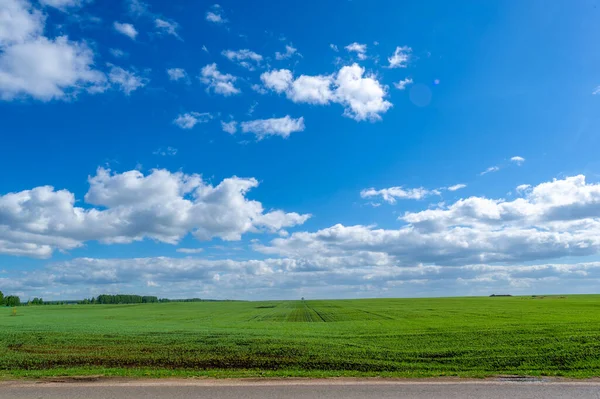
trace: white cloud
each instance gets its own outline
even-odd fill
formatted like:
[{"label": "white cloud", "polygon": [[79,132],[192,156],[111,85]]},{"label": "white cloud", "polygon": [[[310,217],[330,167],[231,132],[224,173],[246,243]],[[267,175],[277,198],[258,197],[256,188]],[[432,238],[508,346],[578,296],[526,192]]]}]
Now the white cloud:
[{"label": "white cloud", "polygon": [[166,70],[170,80],[177,81],[181,79],[185,79],[187,78],[187,74],[184,69],[180,68],[171,68]]},{"label": "white cloud", "polygon": [[180,35],[176,32],[179,27],[178,23],[174,21],[170,21],[163,19],[159,18],[155,18],[155,25],[159,32],[173,36],[180,39]]},{"label": "white cloud", "polygon": [[292,72],[286,69],[282,69],[280,70],[274,70],[263,73],[260,78],[263,83],[267,88],[275,91],[278,93],[284,92],[289,89],[290,86],[293,81],[293,77]]},{"label": "white cloud", "polygon": [[246,133],[254,133],[259,141],[271,135],[276,135],[285,138],[289,137],[291,133],[305,130],[304,118],[302,117],[296,119],[292,118],[287,114],[284,118],[275,118],[242,122],[240,125],[242,131]]},{"label": "white cloud", "polygon": [[486,174],[496,172],[500,170],[500,167],[496,166],[492,166],[490,167],[489,167],[478,175],[482,176]]},{"label": "white cloud", "polygon": [[446,188],[450,191],[456,191],[464,188],[468,186],[465,184],[457,184]]},{"label": "white cloud", "polygon": [[163,169],[152,170],[147,176],[136,170],[120,173],[115,173],[100,167],[94,176],[89,177],[90,188],[84,197],[87,207],[75,207],[75,195],[67,190],[56,190],[49,185],[19,192],[0,195],[0,254],[40,257],[49,257],[55,249],[68,250],[81,246],[86,241],[96,240],[105,243],[127,243],[148,238],[162,242],[176,244],[190,232],[197,240],[209,240],[216,237],[226,240],[239,240],[244,233],[266,231],[276,233],[279,229],[301,224],[311,216],[277,211],[265,212],[261,203],[245,198],[248,191],[259,185],[255,178],[228,178],[213,186],[196,174],[172,173]]},{"label": "white cloud", "polygon": [[176,252],[188,254],[196,254],[200,253],[204,251],[202,248],[178,248],[177,247]]},{"label": "white cloud", "polygon": [[208,11],[206,15],[206,20],[211,22],[218,23],[223,23],[227,21],[220,17],[222,16],[211,11]]},{"label": "white cloud", "polygon": [[294,80],[291,70],[283,69],[266,72],[261,75],[261,79],[265,87],[279,93],[285,93],[290,100],[301,103],[324,104],[331,102],[342,104],[345,108],[344,115],[358,121],[369,120],[373,121],[381,119],[380,114],[384,113],[393,105],[385,99],[388,89],[380,83],[373,74],[364,76],[366,70],[357,64],[341,67],[336,75],[318,75],[314,76],[302,75]]},{"label": "white cloud", "polygon": [[190,113],[179,114],[173,123],[183,129],[192,129],[196,124],[201,123],[205,123],[212,119],[212,115],[209,113],[188,112]]},{"label": "white cloud", "polygon": [[39,100],[46,101],[73,97],[82,91],[98,92],[102,90],[106,79],[103,73],[94,69],[94,52],[83,42],[70,41],[66,35],[50,39],[42,35],[45,23],[45,16],[38,10],[34,9],[29,2],[22,0],[5,0],[0,3],[0,99],[7,100],[29,96]]},{"label": "white cloud", "polygon": [[373,188],[365,189],[360,192],[361,198],[369,198],[381,196],[383,200],[391,204],[396,203],[396,199],[412,199],[419,200],[432,195],[438,195],[441,193],[437,190],[428,190],[422,187],[418,188],[410,188],[406,189],[402,187],[392,187],[378,190]]},{"label": "white cloud", "polygon": [[407,67],[408,62],[410,58],[412,50],[410,47],[404,46],[402,47],[396,47],[393,55],[388,58],[389,68],[403,68]]},{"label": "white cloud", "polygon": [[11,44],[22,43],[35,39],[42,35],[44,29],[45,17],[39,10],[33,8],[29,2],[22,0],[3,0],[0,4],[0,48],[4,47]]},{"label": "white cloud", "polygon": [[333,51],[338,52],[339,50],[337,46],[338,45],[332,44],[329,45],[329,46]]},{"label": "white cloud", "polygon": [[345,49],[349,52],[354,52],[356,53],[359,60],[364,60],[368,57],[366,55],[367,45],[365,44],[360,44],[356,42],[355,42],[345,46]]},{"label": "white cloud", "polygon": [[237,123],[236,121],[232,121],[228,122],[221,121],[222,130],[230,134],[233,134],[237,132]]},{"label": "white cloud", "polygon": [[127,95],[129,95],[134,91],[144,86],[148,83],[148,79],[138,75],[133,71],[129,71],[117,66],[110,64],[107,65],[111,67],[108,77],[110,83],[117,87]]},{"label": "white cloud", "polygon": [[237,79],[236,77],[230,74],[223,74],[218,71],[216,63],[212,63],[202,68],[201,73],[200,81],[207,85],[207,90],[212,90],[216,93],[224,96],[228,96],[242,92],[233,85]]},{"label": "white cloud", "polygon": [[523,184],[516,187],[516,189],[517,193],[521,195],[525,193],[530,190],[531,186],[532,185],[527,184]]},{"label": "white cloud", "polygon": [[115,30],[120,33],[134,40],[138,34],[137,30],[135,28],[132,24],[126,23],[122,23],[115,21],[113,25]]},{"label": "white cloud", "polygon": [[48,101],[54,99],[61,99],[84,90],[100,90],[106,79],[103,73],[93,69],[93,53],[84,43],[72,42],[63,36],[52,40],[43,37],[39,37],[33,40],[8,46],[0,55],[0,97],[4,100],[10,100],[22,96],[30,96],[43,101]]},{"label": "white cloud", "polygon": [[406,79],[398,81],[399,82],[394,83],[394,85],[397,89],[401,90],[405,90],[408,85],[413,84],[413,80],[410,78],[406,78]]},{"label": "white cloud", "polygon": [[149,14],[149,5],[139,0],[128,0],[127,2],[129,15],[130,14],[135,17],[138,17]]},{"label": "white cloud", "polygon": [[222,8],[220,5],[216,4],[211,7],[211,8],[206,14],[205,19],[210,22],[218,24],[223,24],[225,23],[229,21],[224,17]]},{"label": "white cloud", "polygon": [[246,114],[250,116],[254,113],[255,110],[258,105],[258,102],[255,101],[249,108]]},{"label": "white cloud", "polygon": [[278,60],[282,60],[290,58],[295,54],[297,53],[297,49],[290,45],[286,45],[285,47],[286,49],[285,53],[276,52],[274,57]]},{"label": "white cloud", "polygon": [[229,60],[233,62],[237,62],[240,66],[250,70],[254,70],[257,65],[258,67],[263,59],[261,55],[247,49],[236,50],[238,51],[228,50],[223,50],[222,55],[229,59]]},{"label": "white cloud", "polygon": [[447,267],[424,265],[400,266],[394,258],[371,252],[364,252],[351,256],[339,256],[304,258],[275,258],[243,260],[209,260],[199,256],[179,258],[157,257],[121,259],[76,258],[65,262],[53,263],[34,273],[27,272],[15,273],[9,278],[0,278],[0,284],[11,293],[23,291],[22,297],[55,297],[81,297],[106,293],[117,293],[134,288],[137,292],[164,297],[181,298],[198,296],[219,299],[296,299],[303,296],[310,298],[371,297],[425,296],[472,295],[488,295],[492,293],[530,294],[536,292],[564,294],[564,286],[572,287],[572,293],[595,293],[600,279],[600,262],[568,264],[552,263],[529,265],[499,265],[481,264]]},{"label": "white cloud", "polygon": [[40,0],[40,4],[53,7],[63,11],[69,8],[72,8],[81,6],[81,0]]},{"label": "white cloud", "polygon": [[600,86],[599,86],[597,87],[596,87],[592,93],[594,95],[596,95],[600,93]]},{"label": "white cloud", "polygon": [[[444,189],[453,192],[465,188],[467,184],[456,184],[456,185],[434,189],[427,189],[422,187],[416,188],[406,188],[401,186],[385,188],[378,190],[374,188],[363,189],[360,193],[361,198],[381,197],[385,201],[391,204],[395,204],[397,199],[407,199],[420,200],[433,195],[441,196]],[[375,203],[371,203],[372,206],[378,206],[381,204]]]},{"label": "white cloud", "polygon": [[252,84],[251,87],[252,90],[260,94],[266,94],[267,92],[267,90],[262,86],[258,84]]},{"label": "white cloud", "polygon": [[110,48],[109,51],[113,57],[118,58],[123,58],[127,56],[127,53],[126,53],[122,50],[114,48]]},{"label": "white cloud", "polygon": [[165,148],[160,148],[153,152],[154,155],[167,156],[174,156],[176,155],[178,151],[177,148],[171,147],[170,146]]},{"label": "white cloud", "polygon": [[332,77],[328,76],[312,76],[302,75],[294,80],[286,94],[288,98],[294,102],[302,103],[319,104],[323,105],[328,103],[334,99],[334,95],[331,89],[332,81]]},{"label": "white cloud", "polygon": [[518,165],[518,166],[522,165],[525,161],[525,158],[518,156],[514,156],[509,160],[512,162]]},{"label": "white cloud", "polygon": [[345,226],[340,224],[314,232],[295,232],[287,238],[274,238],[269,245],[255,245],[256,249],[267,254],[298,258],[346,256],[350,257],[363,252],[374,252],[393,259],[398,266],[411,266],[421,264],[448,266],[459,266],[502,262],[508,264],[535,261],[571,256],[589,256],[598,254],[600,250],[600,184],[586,184],[584,176],[576,176],[540,184],[532,188],[524,197],[511,201],[473,197],[459,200],[452,205],[415,212],[407,212],[399,218],[405,225],[397,229],[379,229],[372,226]]},{"label": "white cloud", "polygon": [[365,69],[355,64],[351,66],[345,66],[340,69],[335,80],[336,87],[335,94],[338,102],[342,103],[346,107],[344,115],[349,117],[358,121],[367,120],[381,120],[380,114],[385,112],[393,105],[388,101],[383,99],[387,96],[386,87],[381,85],[374,75],[369,75],[363,77]]}]

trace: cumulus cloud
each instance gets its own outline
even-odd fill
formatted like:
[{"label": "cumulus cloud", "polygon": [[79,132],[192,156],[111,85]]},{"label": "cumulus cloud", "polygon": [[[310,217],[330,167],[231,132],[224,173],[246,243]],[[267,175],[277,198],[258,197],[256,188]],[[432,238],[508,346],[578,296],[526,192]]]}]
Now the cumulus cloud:
[{"label": "cumulus cloud", "polygon": [[217,4],[214,4],[206,14],[205,19],[210,22],[217,24],[223,24],[229,21],[224,17],[224,14],[221,6]]},{"label": "cumulus cloud", "polygon": [[209,113],[190,112],[178,115],[173,121],[174,124],[183,129],[192,129],[196,125],[200,123],[205,123],[212,119],[212,115]]},{"label": "cumulus cloud", "polygon": [[120,259],[77,258],[64,262],[52,263],[40,271],[15,273],[9,278],[0,278],[0,284],[6,292],[25,292],[24,296],[60,297],[67,290],[71,296],[81,297],[106,293],[118,293],[135,288],[137,292],[166,297],[195,297],[222,299],[294,299],[302,296],[324,298],[354,297],[443,296],[459,293],[466,295],[487,295],[494,293],[530,294],[536,292],[564,294],[564,287],[567,286],[579,293],[595,293],[600,279],[600,262],[568,264],[560,263],[547,263],[531,265],[498,265],[482,264],[447,267],[428,265],[399,266],[394,258],[367,252],[350,257],[342,256],[303,258],[274,258],[242,260],[208,260],[200,256],[179,258],[159,257]]},{"label": "cumulus cloud", "polygon": [[181,79],[185,79],[187,78],[187,74],[184,69],[180,68],[171,68],[166,70],[170,80],[177,81]]},{"label": "cumulus cloud", "polygon": [[457,184],[455,185],[454,185],[447,187],[447,190],[452,191],[456,191],[464,188],[468,186],[465,184]]},{"label": "cumulus cloud", "polygon": [[0,46],[4,47],[11,44],[22,43],[36,38],[42,35],[44,29],[45,17],[39,10],[34,9],[30,3],[23,0],[5,0],[0,5],[0,42]]},{"label": "cumulus cloud", "polygon": [[278,93],[285,93],[286,97],[294,102],[301,103],[319,104],[323,105],[333,102],[338,103],[344,106],[344,115],[358,121],[369,120],[373,121],[381,119],[381,114],[386,112],[393,105],[385,99],[388,89],[380,83],[374,75],[365,74],[365,69],[356,64],[349,66],[344,66],[334,75],[318,75],[314,76],[302,75],[294,79],[292,72],[286,69],[268,71],[262,74],[260,79],[265,87]]},{"label": "cumulus cloud", "polygon": [[282,69],[280,70],[274,70],[266,72],[261,75],[261,80],[266,87],[279,93],[287,91],[290,87],[293,80],[293,75],[291,71],[286,69]]},{"label": "cumulus cloud", "polygon": [[540,184],[527,190],[524,196],[512,201],[474,197],[459,200],[452,204],[416,212],[407,212],[398,219],[406,224],[398,229],[382,229],[365,225],[345,226],[340,224],[314,232],[296,232],[285,238],[276,238],[268,245],[256,245],[256,249],[267,254],[289,257],[310,258],[314,254],[321,256],[347,256],[366,251],[380,253],[394,258],[398,265],[409,266],[422,263],[443,266],[457,266],[474,264],[499,263],[511,264],[567,257],[596,255],[600,250],[600,184],[586,183],[585,177],[580,175]]},{"label": "cumulus cloud", "polygon": [[254,133],[259,141],[269,136],[275,135],[285,138],[289,137],[291,133],[305,130],[304,118],[302,117],[296,119],[292,118],[288,115],[284,116],[286,117],[280,118],[262,119],[243,122],[240,124],[241,130],[245,133]]},{"label": "cumulus cloud", "polygon": [[515,156],[511,157],[510,161],[514,163],[519,166],[523,164],[525,162],[525,158],[524,158],[520,156]]},{"label": "cumulus cloud", "polygon": [[238,63],[241,66],[249,70],[254,70],[257,65],[258,67],[263,59],[261,55],[247,49],[242,49],[237,51],[231,50],[223,50],[221,54],[230,60],[230,61]]},{"label": "cumulus cloud", "polygon": [[228,122],[221,121],[222,130],[230,134],[233,134],[237,132],[237,123],[236,121],[232,121]]},{"label": "cumulus cloud", "polygon": [[297,49],[290,45],[286,45],[285,48],[286,49],[285,53],[277,52],[276,51],[275,56],[276,60],[282,60],[290,58],[295,54],[297,54]]},{"label": "cumulus cloud", "polygon": [[209,240],[216,237],[226,240],[239,240],[243,234],[250,232],[276,232],[280,229],[300,224],[307,220],[310,216],[276,210],[265,212],[260,202],[246,198],[247,193],[258,185],[257,179],[233,177],[225,179],[215,186],[206,182],[199,175],[156,169],[145,175],[136,170],[115,174],[108,169],[98,168],[96,174],[88,179],[90,188],[84,197],[86,208],[75,206],[75,195],[68,190],[56,190],[49,185],[0,196],[0,254],[47,257],[55,250],[68,250],[79,247],[86,241],[95,240],[105,243],[127,243],[148,238],[162,242],[175,244],[190,233],[198,240]]},{"label": "cumulus cloud", "polygon": [[178,23],[174,21],[158,18],[156,18],[154,22],[155,22],[155,26],[158,30],[161,33],[170,35],[180,39],[180,35],[176,32],[179,27]]},{"label": "cumulus cloud", "polygon": [[137,37],[138,33],[134,26],[132,24],[126,23],[121,23],[117,21],[115,21],[113,25],[115,30],[120,33],[134,40]]},{"label": "cumulus cloud", "polygon": [[405,90],[408,85],[413,84],[413,80],[410,78],[406,78],[406,79],[398,81],[399,82],[394,83],[394,85],[397,89],[401,90]]},{"label": "cumulus cloud", "polygon": [[64,11],[69,8],[72,8],[81,6],[82,1],[80,0],[40,0],[40,4],[47,6],[53,7],[58,9]]},{"label": "cumulus cloud", "polygon": [[397,199],[412,199],[419,200],[432,195],[438,195],[441,193],[437,190],[428,190],[422,187],[418,188],[391,187],[378,190],[371,188],[362,190],[360,193],[361,198],[381,197],[385,201],[391,204],[395,204]]},{"label": "cumulus cloud", "polygon": [[345,48],[348,52],[352,52],[356,53],[359,60],[364,60],[367,58],[366,53],[367,49],[367,45],[365,44],[360,44],[356,42],[355,42],[345,46]]},{"label": "cumulus cloud", "polygon": [[523,184],[516,187],[516,190],[518,194],[522,194],[528,191],[531,187],[531,185],[527,184]]},{"label": "cumulus cloud", "polygon": [[329,46],[334,52],[338,52],[339,50],[337,46],[338,45],[332,44],[329,45]]},{"label": "cumulus cloud", "polygon": [[336,87],[335,94],[336,100],[345,106],[344,115],[358,121],[369,120],[381,120],[381,114],[386,112],[392,106],[391,102],[384,99],[387,95],[387,91],[385,86],[381,85],[374,75],[367,75],[363,77],[365,69],[355,64],[351,66],[345,66],[341,68],[336,77],[335,82]]},{"label": "cumulus cloud", "polygon": [[52,39],[44,36],[45,16],[25,0],[6,0],[0,3],[0,99],[9,101],[21,97],[31,97],[44,101],[69,98],[83,91],[97,92],[102,91],[106,78],[104,74],[94,68],[94,53],[85,42],[70,41],[67,36],[60,36]]},{"label": "cumulus cloud", "polygon": [[301,103],[318,104],[323,105],[328,103],[333,100],[335,94],[331,91],[332,77],[328,76],[312,76],[302,75],[291,83],[290,89],[286,92],[288,98],[294,102]]},{"label": "cumulus cloud", "polygon": [[206,85],[207,85],[207,91],[211,90],[215,93],[225,96],[229,96],[234,94],[238,94],[241,92],[234,84],[237,79],[236,77],[230,74],[224,74],[218,71],[216,63],[212,63],[202,68],[201,72],[200,81]]},{"label": "cumulus cloud", "polygon": [[0,97],[5,100],[10,100],[22,96],[29,96],[44,101],[66,98],[83,90],[94,91],[101,91],[106,78],[103,73],[94,69],[93,52],[83,43],[69,41],[67,37],[63,36],[52,40],[44,37],[8,46],[0,55]]},{"label": "cumulus cloud", "polygon": [[111,84],[116,87],[127,95],[129,95],[134,91],[144,86],[148,83],[148,79],[144,77],[139,76],[135,71],[129,71],[117,66],[110,64],[108,64],[110,67],[108,78]]},{"label": "cumulus cloud", "polygon": [[395,51],[394,51],[393,55],[388,58],[389,65],[388,68],[406,68],[411,55],[412,49],[406,46],[396,47]]}]

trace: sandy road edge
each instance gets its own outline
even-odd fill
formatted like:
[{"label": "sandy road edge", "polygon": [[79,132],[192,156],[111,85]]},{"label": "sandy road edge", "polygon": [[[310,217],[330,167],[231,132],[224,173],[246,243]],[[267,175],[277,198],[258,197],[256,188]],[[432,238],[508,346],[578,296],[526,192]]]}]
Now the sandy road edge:
[{"label": "sandy road edge", "polygon": [[98,377],[97,379],[89,378],[81,379],[70,377],[32,380],[10,380],[0,381],[0,388],[37,387],[43,386],[48,388],[69,386],[76,387],[150,387],[154,386],[163,387],[209,386],[214,387],[225,387],[246,386],[250,387],[281,386],[346,386],[369,385],[460,385],[464,384],[477,385],[519,385],[523,384],[532,385],[593,386],[600,386],[600,378],[578,380],[554,377],[524,378],[500,377],[481,379],[459,378],[455,377],[439,378],[408,379],[398,378],[325,378],[321,379],[299,378],[276,378],[256,379],[251,378],[229,379],[194,378],[136,379],[115,377],[111,378]]}]

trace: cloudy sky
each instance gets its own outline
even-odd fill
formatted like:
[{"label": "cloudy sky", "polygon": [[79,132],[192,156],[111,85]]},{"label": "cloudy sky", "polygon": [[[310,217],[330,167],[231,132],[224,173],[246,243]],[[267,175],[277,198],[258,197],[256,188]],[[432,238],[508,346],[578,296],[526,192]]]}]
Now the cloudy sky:
[{"label": "cloudy sky", "polygon": [[596,292],[600,279],[600,96],[600,54],[593,38],[600,36],[599,9],[593,2],[465,2],[333,1],[234,1],[46,0],[0,0],[0,290],[27,298],[68,299],[107,293],[146,293],[160,296],[245,299],[386,297]]}]

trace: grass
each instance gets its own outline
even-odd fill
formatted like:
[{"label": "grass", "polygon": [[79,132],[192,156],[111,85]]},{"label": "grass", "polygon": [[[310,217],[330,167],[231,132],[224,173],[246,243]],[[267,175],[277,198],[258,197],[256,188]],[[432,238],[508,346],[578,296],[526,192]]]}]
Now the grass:
[{"label": "grass", "polygon": [[139,305],[77,305],[21,307],[16,317],[11,317],[11,308],[0,308],[0,375],[7,378],[82,375],[129,376],[137,377],[196,376],[219,377],[290,377],[371,376],[404,377],[454,376],[479,377],[494,375],[551,375],[583,378],[600,375],[600,296],[577,295],[565,297],[438,298],[434,299],[395,299],[308,301],[170,303]]}]

